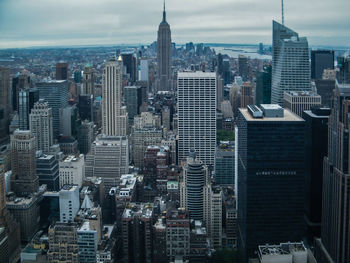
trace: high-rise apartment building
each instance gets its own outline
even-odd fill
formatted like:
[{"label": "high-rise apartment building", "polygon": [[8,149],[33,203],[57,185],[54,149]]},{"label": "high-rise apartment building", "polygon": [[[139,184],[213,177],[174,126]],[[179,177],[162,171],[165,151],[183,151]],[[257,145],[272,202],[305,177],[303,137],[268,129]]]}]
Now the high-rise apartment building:
[{"label": "high-rise apartment building", "polygon": [[298,91],[310,91],[311,89],[310,73],[309,52],[307,39],[304,37],[299,37],[298,33],[297,33],[281,24],[273,20],[273,41],[272,74],[271,103],[283,105],[283,92],[291,90]]},{"label": "high-rise apartment building", "polygon": [[190,252],[190,219],[188,211],[183,208],[179,208],[176,210],[168,210],[166,217],[166,242],[167,246],[166,253],[168,257],[169,261],[174,260],[177,256],[184,257],[188,257]]},{"label": "high-rise apartment building", "polygon": [[205,223],[208,236],[214,249],[222,249],[222,196],[223,196],[221,188],[217,186],[213,186],[208,182],[203,189],[204,195],[203,212],[204,216],[203,218]]},{"label": "high-rise apartment building", "polygon": [[252,84],[249,82],[244,82],[241,87],[241,102],[240,106],[243,108],[247,107],[249,105],[254,103],[253,88]]},{"label": "high-rise apartment building", "polygon": [[81,224],[77,231],[78,254],[79,259],[79,263],[96,263],[96,254],[98,247],[98,231],[94,229],[91,227],[90,222],[87,220]]},{"label": "high-rise apartment building", "polygon": [[49,245],[49,249],[47,253],[49,263],[56,263],[60,262],[71,263],[78,263],[78,244],[77,227],[78,229],[77,223],[68,223],[56,222],[55,224],[50,226],[48,231]]},{"label": "high-rise apartment building", "polygon": [[50,148],[53,144],[53,121],[52,110],[49,106],[48,103],[41,99],[39,102],[35,103],[33,108],[29,116],[29,126],[32,133],[36,138],[36,150],[40,150],[46,153],[49,153]]},{"label": "high-rise apartment building", "polygon": [[12,136],[11,134],[11,164],[12,168],[11,189],[18,195],[25,195],[33,193],[37,191],[39,186],[39,180],[36,174],[36,140],[31,131],[27,130],[16,130]]},{"label": "high-rise apartment building", "polygon": [[1,137],[0,142],[8,136],[9,114],[11,110],[11,104],[10,75],[10,71],[8,68],[0,67],[0,139]]},{"label": "high-rise apartment building", "polygon": [[350,212],[350,181],[348,157],[349,147],[349,124],[348,115],[350,104],[350,85],[339,85],[335,89],[331,112],[328,124],[328,155],[324,158],[323,167],[322,211],[321,239],[316,239],[316,256],[317,262],[324,263],[329,263],[333,262],[342,263],[346,263],[350,261],[350,251],[349,232],[350,222],[349,218]]},{"label": "high-rise apartment building", "polygon": [[304,109],[305,110],[309,110],[314,107],[316,106],[320,106],[321,104],[321,96],[311,91],[285,91],[284,94],[284,107],[289,110],[301,117],[302,117]]},{"label": "high-rise apartment building", "polygon": [[79,156],[75,156],[71,155],[67,156],[66,158],[59,162],[59,183],[61,189],[64,185],[77,185],[81,189],[85,173],[85,165],[84,156],[85,155],[81,154]]},{"label": "high-rise apartment building", "polygon": [[94,70],[90,64],[87,64],[83,72],[83,77],[82,82],[83,86],[82,91],[82,95],[92,95],[95,97],[94,87],[95,81],[95,77]]},{"label": "high-rise apartment building", "polygon": [[123,244],[124,258],[127,262],[134,263],[141,262],[150,263],[152,262],[153,244],[153,228],[153,220],[152,222],[153,214],[153,204],[143,203],[138,204],[134,203],[130,203],[129,207],[125,208],[122,218],[122,228]]},{"label": "high-rise apartment building", "polygon": [[56,80],[68,80],[69,76],[68,69],[68,63],[60,62],[61,63],[56,63]]},{"label": "high-rise apartment building", "polygon": [[100,177],[103,179],[105,187],[109,192],[110,187],[115,187],[119,185],[120,177],[124,174],[128,174],[129,168],[129,145],[127,137],[121,136],[113,136],[99,135],[93,143],[89,154],[87,154],[85,164],[85,177]]},{"label": "high-rise apartment building", "polygon": [[177,101],[178,111],[178,134],[179,138],[178,145],[178,159],[179,163],[187,157],[190,149],[194,149],[198,153],[199,159],[207,165],[214,165],[216,142],[216,73],[212,72],[178,72],[178,79]]},{"label": "high-rise apartment building", "polygon": [[304,237],[304,182],[307,171],[305,157],[305,121],[301,118],[288,110],[282,108],[278,105],[270,104],[262,104],[260,109],[254,105],[249,105],[247,109],[241,108],[237,124],[238,130],[236,134],[238,151],[237,156],[238,176],[238,247],[242,258],[242,262],[246,262],[248,257],[252,257],[259,244],[276,243],[288,240],[292,242],[300,240]]},{"label": "high-rise apartment building", "polygon": [[121,56],[118,60],[114,57],[107,61],[103,72],[102,85],[102,126],[102,131],[105,135],[112,136],[122,136],[127,134],[127,113],[125,107],[122,107],[122,63]]},{"label": "high-rise apartment building", "polygon": [[36,86],[39,90],[39,95],[40,99],[43,99],[48,102],[49,107],[52,109],[53,123],[53,132],[55,137],[59,136],[60,126],[60,120],[59,115],[60,109],[65,108],[68,104],[68,82],[64,80],[58,80],[56,81],[52,81],[37,83]]},{"label": "high-rise apartment building", "polygon": [[60,191],[59,192],[59,198],[60,222],[68,223],[69,222],[74,222],[74,219],[78,212],[80,207],[79,191],[79,187],[76,185],[64,185]]},{"label": "high-rise apartment building", "polygon": [[332,50],[312,50],[311,53],[311,79],[322,79],[322,77],[324,70],[329,69],[334,69],[334,51]]},{"label": "high-rise apartment building", "polygon": [[198,220],[204,220],[204,186],[207,185],[208,175],[208,170],[206,165],[197,157],[195,152],[191,151],[187,159],[187,163],[183,170],[183,180],[180,186],[180,206],[185,208],[189,213],[191,219]]},{"label": "high-rise apartment building", "polygon": [[163,15],[163,19],[159,26],[158,30],[157,47],[157,89],[163,91],[170,91],[173,89],[172,87],[171,56],[171,51],[172,47],[171,42],[171,34],[170,25],[167,23],[166,18],[165,4],[164,3]]}]

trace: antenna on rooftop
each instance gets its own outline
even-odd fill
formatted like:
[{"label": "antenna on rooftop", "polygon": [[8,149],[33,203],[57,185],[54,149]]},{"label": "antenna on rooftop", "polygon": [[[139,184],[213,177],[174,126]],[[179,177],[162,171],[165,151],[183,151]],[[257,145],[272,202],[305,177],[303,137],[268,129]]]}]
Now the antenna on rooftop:
[{"label": "antenna on rooftop", "polygon": [[282,25],[284,25],[284,2],[285,1],[281,0],[281,6],[282,20]]}]

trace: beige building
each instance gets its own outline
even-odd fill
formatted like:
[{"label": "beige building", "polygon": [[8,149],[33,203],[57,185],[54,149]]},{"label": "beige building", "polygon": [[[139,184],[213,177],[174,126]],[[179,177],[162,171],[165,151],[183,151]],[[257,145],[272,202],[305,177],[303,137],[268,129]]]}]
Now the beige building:
[{"label": "beige building", "polygon": [[52,110],[49,106],[48,103],[43,100],[39,100],[34,106],[29,116],[29,126],[31,131],[36,138],[36,149],[41,150],[46,153],[48,153],[50,148],[53,144],[53,123]]},{"label": "beige building", "polygon": [[121,56],[117,61],[115,57],[107,61],[103,72],[102,83],[102,130],[103,134],[111,136],[123,136],[127,134],[127,127],[128,115],[126,109],[126,107],[122,107],[122,61]]},{"label": "beige building", "polygon": [[16,194],[20,196],[24,196],[37,191],[39,186],[39,179],[36,173],[36,139],[33,135],[30,130],[16,130],[12,136],[11,134],[11,163],[12,169],[11,188]]},{"label": "beige building", "polygon": [[77,230],[78,226],[77,223],[63,223],[57,222],[56,224],[50,227],[48,232],[49,240],[48,261],[50,263],[78,263],[78,251],[77,234]]},{"label": "beige building", "polygon": [[285,108],[290,110],[294,113],[301,117],[302,117],[303,111],[308,110],[315,106],[319,106],[322,104],[321,100],[321,96],[311,91],[285,91],[284,94],[284,106]]}]

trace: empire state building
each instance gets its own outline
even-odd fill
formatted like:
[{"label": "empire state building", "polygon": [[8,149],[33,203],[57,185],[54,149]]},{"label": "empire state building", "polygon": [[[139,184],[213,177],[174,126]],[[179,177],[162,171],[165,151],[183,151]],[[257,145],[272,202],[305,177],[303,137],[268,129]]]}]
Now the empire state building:
[{"label": "empire state building", "polygon": [[172,91],[171,68],[171,51],[172,47],[171,40],[171,34],[170,25],[166,22],[165,2],[164,4],[163,15],[163,19],[159,26],[158,32],[157,45],[157,62],[158,66],[157,79],[157,91]]}]

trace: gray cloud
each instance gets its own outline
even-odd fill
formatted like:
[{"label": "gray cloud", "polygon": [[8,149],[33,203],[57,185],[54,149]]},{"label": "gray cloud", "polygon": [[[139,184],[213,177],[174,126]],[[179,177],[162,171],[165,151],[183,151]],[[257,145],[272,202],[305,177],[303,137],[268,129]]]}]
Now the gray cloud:
[{"label": "gray cloud", "polygon": [[[156,40],[157,28],[162,16],[162,0],[156,0],[40,0],[0,0],[0,48],[40,45],[60,45],[142,43],[149,43]],[[251,43],[263,42],[271,43],[271,31],[272,19],[280,20],[280,0],[272,0],[168,0],[167,5],[167,18],[172,30],[172,40],[178,43],[193,42]],[[350,4],[348,0],[324,1],[308,0],[286,0],[285,5],[286,25],[298,32],[303,36],[307,36],[311,44],[345,45],[350,47],[350,22],[348,15]]]}]

